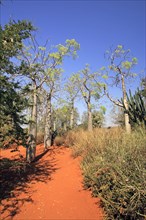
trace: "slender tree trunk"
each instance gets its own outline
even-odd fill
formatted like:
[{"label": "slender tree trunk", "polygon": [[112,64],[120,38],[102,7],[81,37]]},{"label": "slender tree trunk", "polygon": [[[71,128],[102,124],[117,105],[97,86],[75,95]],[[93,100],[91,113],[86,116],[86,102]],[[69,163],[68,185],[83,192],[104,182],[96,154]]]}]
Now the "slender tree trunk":
[{"label": "slender tree trunk", "polygon": [[[127,111],[128,111],[128,105],[126,92],[126,88],[123,74],[121,80],[122,78],[122,85],[123,97],[123,101]],[[128,113],[126,112],[124,112],[125,124],[126,131],[127,133],[131,133],[131,127]]]},{"label": "slender tree trunk", "polygon": [[36,152],[36,147],[37,131],[37,88],[35,83],[34,81],[33,90],[33,99],[32,114],[31,114],[32,116],[29,129],[30,131],[29,130],[28,146],[26,152],[26,159],[28,162],[32,162],[35,158]]},{"label": "slender tree trunk", "polygon": [[51,122],[51,98],[50,94],[47,98],[47,105],[46,116],[45,129],[44,142],[44,146],[45,150],[49,147],[51,146],[52,142],[52,137]]},{"label": "slender tree trunk", "polygon": [[71,109],[70,122],[70,128],[73,129],[74,125],[74,101],[72,99],[71,105]]},{"label": "slender tree trunk", "polygon": [[66,133],[67,130],[67,125],[65,121],[63,124],[63,128]]},{"label": "slender tree trunk", "polygon": [[87,106],[88,104],[88,131],[92,131],[93,129],[92,121],[92,117],[91,104],[88,102]]},{"label": "slender tree trunk", "polygon": [[53,125],[53,130],[55,133],[56,129],[56,120],[54,118]]}]

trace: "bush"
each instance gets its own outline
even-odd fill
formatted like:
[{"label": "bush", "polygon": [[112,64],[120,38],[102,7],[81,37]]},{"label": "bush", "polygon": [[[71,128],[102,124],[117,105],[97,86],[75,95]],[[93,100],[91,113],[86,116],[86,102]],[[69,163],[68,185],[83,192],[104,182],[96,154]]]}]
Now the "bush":
[{"label": "bush", "polygon": [[57,136],[56,138],[55,136],[54,143],[52,143],[56,146],[60,146],[64,145],[64,138],[61,136]]},{"label": "bush", "polygon": [[37,137],[37,139],[36,144],[40,144],[44,142],[44,133],[40,132],[38,132]]},{"label": "bush", "polygon": [[68,133],[64,135],[64,140],[65,144],[64,142],[65,146],[70,147],[74,145],[74,142],[75,144],[78,138],[78,134],[77,130],[76,132],[71,130],[69,131],[68,132]]},{"label": "bush", "polygon": [[145,181],[146,177],[145,170],[146,165],[145,161],[146,147],[146,139],[145,130],[140,129],[136,131],[129,135],[119,128],[113,129],[96,129],[91,133],[81,131],[75,135],[79,138],[74,142],[73,151],[73,155],[82,155],[83,159],[81,165],[83,171],[84,177],[84,181],[85,187],[91,189],[94,196],[100,197],[106,213],[107,213],[107,219],[123,219],[127,220],[131,219],[136,220],[144,219],[145,216],[146,192],[144,188],[146,182]]}]

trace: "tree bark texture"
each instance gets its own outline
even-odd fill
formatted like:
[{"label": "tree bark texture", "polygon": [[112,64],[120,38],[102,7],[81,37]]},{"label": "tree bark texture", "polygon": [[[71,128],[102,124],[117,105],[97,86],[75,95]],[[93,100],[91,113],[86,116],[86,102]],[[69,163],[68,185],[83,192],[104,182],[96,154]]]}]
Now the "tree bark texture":
[{"label": "tree bark texture", "polygon": [[45,150],[52,145],[52,137],[51,122],[51,98],[49,95],[47,98],[47,105],[46,116],[45,129],[44,142],[44,146]]},{"label": "tree bark texture", "polygon": [[[122,85],[123,97],[123,101],[127,111],[128,111],[128,105],[126,92],[126,88],[123,74],[121,79],[122,81]],[[124,112],[125,126],[126,131],[127,133],[131,133],[131,128],[129,116],[127,112]]]},{"label": "tree bark texture", "polygon": [[74,101],[72,101],[71,105],[71,109],[70,122],[70,128],[73,129],[74,125]]},{"label": "tree bark texture", "polygon": [[92,117],[91,104],[90,103],[86,104],[88,105],[88,131],[92,131],[93,130]]},{"label": "tree bark texture", "polygon": [[26,152],[26,159],[28,162],[32,162],[35,158],[36,152],[36,147],[37,131],[37,88],[34,82],[33,93],[33,101],[32,112],[32,116],[29,129],[30,129],[28,140],[28,146]]}]

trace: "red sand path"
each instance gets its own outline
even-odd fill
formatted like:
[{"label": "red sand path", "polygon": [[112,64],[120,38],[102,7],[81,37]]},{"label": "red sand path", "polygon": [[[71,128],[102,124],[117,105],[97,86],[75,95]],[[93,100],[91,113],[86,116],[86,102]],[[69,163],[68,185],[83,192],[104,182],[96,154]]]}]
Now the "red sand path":
[{"label": "red sand path", "polygon": [[[102,210],[99,206],[99,200],[95,198],[91,197],[91,193],[88,191],[83,189],[83,185],[82,183],[83,179],[79,165],[79,158],[74,159],[71,155],[71,149],[63,147],[53,147],[36,162],[36,172],[33,178],[24,187],[20,193],[18,186],[18,192],[15,188],[14,192],[15,196],[11,199],[3,201],[3,206],[5,206],[12,203],[13,204],[11,208],[17,206],[17,211],[14,216],[10,218],[7,210],[2,214],[1,219],[26,220],[35,220],[39,219],[48,220],[56,219],[57,220],[61,219],[74,220],[82,219],[83,220],[87,219],[90,220],[94,219],[99,220],[103,220],[103,214]],[[5,157],[5,153],[1,156]]]}]

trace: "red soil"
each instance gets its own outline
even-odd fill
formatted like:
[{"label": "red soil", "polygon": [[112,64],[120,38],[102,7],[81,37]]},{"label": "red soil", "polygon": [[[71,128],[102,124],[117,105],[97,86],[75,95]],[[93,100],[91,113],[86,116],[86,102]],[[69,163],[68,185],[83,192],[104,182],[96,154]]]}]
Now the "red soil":
[{"label": "red soil", "polygon": [[[84,189],[82,183],[83,179],[79,165],[79,158],[73,159],[71,155],[71,149],[63,147],[51,147],[46,153],[41,155],[43,151],[43,145],[38,145],[37,150],[38,160],[31,165],[31,169],[28,170],[28,174],[24,173],[20,173],[17,179],[11,175],[12,183],[15,181],[15,185],[9,190],[8,195],[10,195],[2,199],[1,210],[1,219],[26,220],[33,220],[42,219],[46,220],[59,219],[67,220],[90,219],[103,220],[103,212],[99,205],[99,199],[92,197],[90,192]],[[4,158],[17,159],[18,157],[22,158],[18,152],[10,152],[10,150],[5,150],[1,152],[1,159]],[[25,152],[24,148],[20,148],[20,152],[25,158]]]}]

